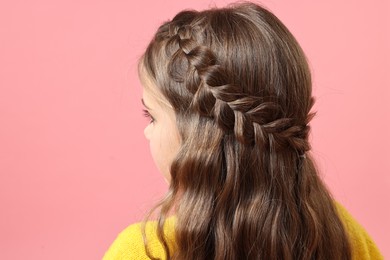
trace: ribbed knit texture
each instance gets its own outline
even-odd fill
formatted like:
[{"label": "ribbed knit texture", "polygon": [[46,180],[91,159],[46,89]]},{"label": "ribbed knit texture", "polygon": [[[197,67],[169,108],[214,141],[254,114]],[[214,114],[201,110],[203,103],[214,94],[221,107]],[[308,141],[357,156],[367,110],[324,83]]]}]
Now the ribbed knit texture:
[{"label": "ribbed knit texture", "polygon": [[[102,260],[138,260],[149,259],[146,254],[141,232],[141,223],[137,223],[129,226],[120,233],[105,254]],[[352,249],[352,259],[357,260],[364,260],[368,259],[379,260],[383,258],[374,242],[362,226],[351,216],[347,210],[338,203],[336,203],[336,207],[349,235]],[[156,234],[156,221],[149,221],[146,226],[146,232],[152,255],[166,260],[162,244],[159,241]],[[175,217],[169,217],[164,227],[164,232],[170,242],[169,245],[171,249],[173,246]]]}]

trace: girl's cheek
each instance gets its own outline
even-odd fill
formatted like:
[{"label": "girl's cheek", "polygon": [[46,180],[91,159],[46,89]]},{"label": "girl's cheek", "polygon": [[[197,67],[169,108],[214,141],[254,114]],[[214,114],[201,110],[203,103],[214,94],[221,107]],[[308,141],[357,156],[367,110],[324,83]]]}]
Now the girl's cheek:
[{"label": "girl's cheek", "polygon": [[150,140],[151,136],[151,132],[152,130],[151,128],[152,124],[148,124],[145,128],[144,131],[144,135],[147,140]]}]

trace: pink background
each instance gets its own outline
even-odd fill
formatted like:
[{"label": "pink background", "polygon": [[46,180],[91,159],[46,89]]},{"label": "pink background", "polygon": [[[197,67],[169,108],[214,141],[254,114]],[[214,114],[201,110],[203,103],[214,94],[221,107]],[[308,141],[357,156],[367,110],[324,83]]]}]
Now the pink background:
[{"label": "pink background", "polygon": [[[54,1],[46,0],[26,1],[15,0],[0,2],[0,259],[100,259],[118,233],[129,224],[140,219],[142,215],[166,190],[166,184],[153,164],[143,132],[147,120],[141,115],[141,91],[136,72],[136,62],[159,24],[184,8],[206,8],[212,5],[223,6],[229,1],[182,1],[178,0],[164,1],[143,0],[136,3],[132,1]],[[390,50],[390,1],[293,1],[263,0],[263,4],[273,11],[295,35],[307,54],[313,71],[317,116],[312,123],[312,149],[324,178],[333,193],[370,233],[385,256],[390,257],[389,233],[390,229],[389,201],[390,197],[390,124],[389,120],[390,104]]]}]

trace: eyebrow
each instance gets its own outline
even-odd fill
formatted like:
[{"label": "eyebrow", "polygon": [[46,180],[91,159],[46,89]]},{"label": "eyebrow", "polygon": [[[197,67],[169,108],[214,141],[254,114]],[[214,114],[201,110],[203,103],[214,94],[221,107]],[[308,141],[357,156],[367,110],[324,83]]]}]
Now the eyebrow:
[{"label": "eyebrow", "polygon": [[142,97],[141,101],[144,106],[148,109],[151,110],[145,103],[143,98]]}]

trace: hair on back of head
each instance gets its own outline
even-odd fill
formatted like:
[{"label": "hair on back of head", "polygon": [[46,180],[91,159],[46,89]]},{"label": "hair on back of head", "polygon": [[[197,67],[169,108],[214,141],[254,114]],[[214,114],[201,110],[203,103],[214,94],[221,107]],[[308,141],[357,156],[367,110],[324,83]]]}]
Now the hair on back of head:
[{"label": "hair on back of head", "polygon": [[[313,104],[310,70],[304,53],[294,37],[278,18],[262,6],[248,2],[201,11],[185,10],[160,26],[141,59],[140,65],[174,109],[182,142],[180,150],[171,166],[171,182],[167,194],[151,211],[146,220],[154,211],[159,210],[157,234],[165,249],[167,259],[351,259],[350,247],[346,233],[336,211],[331,195],[320,178],[309,152],[310,146],[308,139],[310,128],[309,123],[315,114],[311,112]],[[172,210],[176,217],[174,251],[164,235],[163,224]],[[144,232],[145,247],[151,259],[155,259],[148,250],[147,238]]]}]

